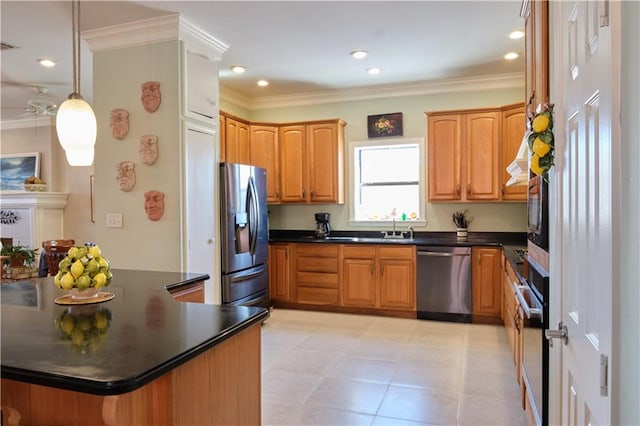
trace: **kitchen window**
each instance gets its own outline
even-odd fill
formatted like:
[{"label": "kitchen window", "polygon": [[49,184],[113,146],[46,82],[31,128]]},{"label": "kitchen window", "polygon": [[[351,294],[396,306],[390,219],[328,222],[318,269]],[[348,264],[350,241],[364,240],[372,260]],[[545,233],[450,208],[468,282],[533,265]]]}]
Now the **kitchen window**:
[{"label": "kitchen window", "polygon": [[424,222],[424,192],[423,151],[424,143],[422,138],[398,138],[379,141],[371,140],[351,143],[350,180],[352,195],[351,224],[369,224],[382,223],[387,224],[395,220],[397,224],[404,221],[413,224]]}]

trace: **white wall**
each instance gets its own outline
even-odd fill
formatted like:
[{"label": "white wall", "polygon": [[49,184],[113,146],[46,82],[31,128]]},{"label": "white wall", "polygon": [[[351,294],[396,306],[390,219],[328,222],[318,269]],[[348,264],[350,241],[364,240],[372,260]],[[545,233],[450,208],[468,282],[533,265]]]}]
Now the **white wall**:
[{"label": "white wall", "polygon": [[[361,141],[367,139],[367,115],[397,112],[403,112],[403,137],[422,137],[426,139],[426,112],[433,111],[472,108],[497,107],[523,101],[523,87],[508,89],[479,90],[460,93],[440,93],[429,95],[410,96],[283,108],[272,108],[252,111],[251,116],[242,116],[253,121],[281,123],[299,121],[340,118],[347,122],[345,129],[345,149],[348,151],[350,141]],[[415,227],[415,231],[454,231],[455,227],[451,219],[452,212],[468,208],[471,214],[476,218],[470,227],[471,231],[508,231],[524,232],[526,228],[526,203],[475,203],[471,204],[441,203],[427,203],[426,211],[427,227]],[[339,230],[354,229],[348,224],[349,214],[349,197],[343,205],[271,205],[269,219],[271,229],[315,229],[314,212],[330,212],[332,229]],[[221,111],[243,111],[223,98]],[[348,182],[348,167],[345,163],[345,182]],[[379,230],[379,227],[357,228]],[[348,152],[345,158],[349,158]]]},{"label": "white wall", "polygon": [[[94,107],[97,118],[98,134],[96,148],[95,168],[96,212],[96,238],[113,267],[143,270],[178,271],[181,267],[181,160],[180,91],[179,86],[180,68],[180,43],[176,40],[147,45],[95,52],[93,56]],[[144,110],[140,99],[140,84],[152,80],[160,82],[161,104],[157,112],[151,113]],[[165,212],[161,219],[155,222],[148,219],[144,209],[144,193],[150,190],[157,190],[165,193]],[[120,107],[129,111],[130,129],[124,141],[113,138],[109,126],[110,110]],[[145,134],[158,135],[159,156],[155,164],[150,166],[143,164],[139,159],[139,137]],[[124,160],[133,161],[135,165],[136,182],[132,192],[121,191],[116,180],[116,164]],[[123,214],[123,228],[106,228],[106,213]]]}]

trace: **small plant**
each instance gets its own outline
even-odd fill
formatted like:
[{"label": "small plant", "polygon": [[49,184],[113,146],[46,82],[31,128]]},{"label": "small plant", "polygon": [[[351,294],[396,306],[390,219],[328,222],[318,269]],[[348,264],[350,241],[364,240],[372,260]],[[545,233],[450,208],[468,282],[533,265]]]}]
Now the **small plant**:
[{"label": "small plant", "polygon": [[469,210],[455,212],[453,212],[453,221],[457,228],[466,229],[471,222],[473,222],[474,218],[475,217],[469,216]]},{"label": "small plant", "polygon": [[5,263],[8,263],[12,266],[33,266],[37,255],[38,251],[37,249],[32,249],[26,246],[18,245],[13,245],[11,246],[3,246],[0,252],[2,256],[9,256],[9,261]]}]

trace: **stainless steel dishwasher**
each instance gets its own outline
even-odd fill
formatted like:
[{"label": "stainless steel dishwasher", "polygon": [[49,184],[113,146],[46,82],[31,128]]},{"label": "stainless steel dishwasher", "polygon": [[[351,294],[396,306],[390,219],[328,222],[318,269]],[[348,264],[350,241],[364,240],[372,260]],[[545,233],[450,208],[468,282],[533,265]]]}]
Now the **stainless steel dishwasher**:
[{"label": "stainless steel dishwasher", "polygon": [[471,247],[433,246],[417,246],[417,315],[418,319],[424,319],[459,322],[471,322]]}]

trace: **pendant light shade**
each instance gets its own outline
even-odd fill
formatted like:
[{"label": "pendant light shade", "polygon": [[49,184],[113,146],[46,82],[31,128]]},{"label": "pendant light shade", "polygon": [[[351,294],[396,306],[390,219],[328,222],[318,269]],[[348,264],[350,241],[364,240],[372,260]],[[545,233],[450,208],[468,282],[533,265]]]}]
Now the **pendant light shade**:
[{"label": "pendant light shade", "polygon": [[56,127],[59,141],[66,154],[67,160],[70,166],[89,166],[93,163],[94,155],[94,147],[96,139],[97,131],[96,117],[90,105],[81,98],[69,98],[61,104],[58,110],[56,118]]},{"label": "pendant light shade", "polygon": [[79,93],[80,79],[80,52],[80,37],[78,28],[79,24],[79,0],[72,0],[73,28],[73,91],[65,101],[59,107],[56,116],[56,129],[59,141],[66,154],[67,160],[70,166],[89,166],[93,163],[94,155],[94,148],[97,132],[96,117],[91,107],[82,97]]}]

